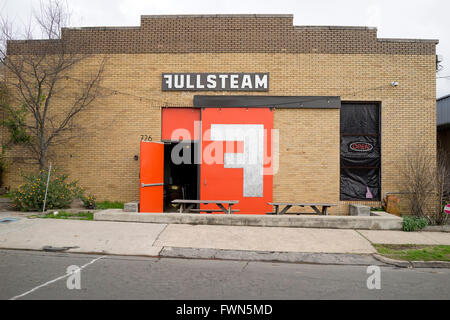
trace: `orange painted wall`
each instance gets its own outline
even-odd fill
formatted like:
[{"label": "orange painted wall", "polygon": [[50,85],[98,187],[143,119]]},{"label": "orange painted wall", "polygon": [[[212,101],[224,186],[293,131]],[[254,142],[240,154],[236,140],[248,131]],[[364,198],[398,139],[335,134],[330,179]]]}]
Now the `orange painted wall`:
[{"label": "orange painted wall", "polygon": [[[198,133],[199,130],[195,130],[194,125],[195,121],[200,121],[200,109],[196,108],[162,108],[162,130],[161,139],[169,141],[170,140],[176,141],[183,140],[199,140]],[[190,139],[186,139],[186,137],[172,137],[173,132],[178,129],[183,129],[189,133]]]},{"label": "orange painted wall", "polygon": [[[204,200],[239,200],[239,204],[232,207],[240,210],[239,214],[265,214],[273,209],[266,203],[272,201],[273,187],[273,175],[269,174],[263,176],[263,197],[243,197],[243,168],[224,168],[223,160],[223,155],[221,155],[221,163],[206,164],[204,158],[202,159],[200,181],[200,198]],[[272,152],[271,143],[271,131],[273,127],[273,111],[268,108],[204,108],[201,113],[202,123],[202,132],[203,136],[202,147],[203,158],[205,155],[205,149],[213,143],[222,145],[224,152],[235,153],[243,152],[243,142],[227,142],[211,141],[210,130],[212,124],[262,124],[269,134],[265,137],[264,146],[265,162],[271,159]],[[216,205],[202,205],[202,208],[218,209]]]}]

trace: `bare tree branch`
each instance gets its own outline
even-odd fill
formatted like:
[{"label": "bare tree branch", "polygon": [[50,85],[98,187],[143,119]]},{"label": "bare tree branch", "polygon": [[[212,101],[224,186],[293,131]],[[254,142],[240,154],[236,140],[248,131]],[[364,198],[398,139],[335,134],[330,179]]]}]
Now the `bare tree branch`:
[{"label": "bare tree branch", "polygon": [[450,201],[450,163],[448,158],[440,149],[437,153],[437,158],[435,152],[426,152],[427,148],[422,146],[417,146],[414,148],[410,149],[406,155],[400,171],[402,190],[408,200],[411,214],[418,217],[424,217],[432,224],[445,224],[448,215],[443,212],[444,205]]},{"label": "bare tree branch", "polygon": [[[25,36],[22,42],[18,41],[13,30],[13,25],[7,17],[1,17],[0,40],[0,58],[7,70],[7,84],[13,97],[12,101],[16,107],[23,106],[29,113],[28,121],[20,124],[32,138],[25,144],[42,170],[47,164],[49,149],[54,145],[69,140],[80,132],[80,128],[75,125],[75,121],[79,114],[88,108],[100,95],[101,83],[107,59],[102,59],[89,79],[76,86],[72,83],[71,91],[76,93],[71,97],[64,95],[64,103],[60,104],[57,94],[66,88],[66,80],[71,71],[78,65],[92,57],[87,54],[79,54],[75,44],[61,38],[61,29],[69,23],[70,14],[66,3],[60,0],[50,0],[40,3],[40,11],[34,13],[34,20],[41,30],[43,37],[48,40],[33,40],[33,31],[31,23],[23,28]],[[14,46],[14,53],[7,52],[9,46]],[[38,51],[32,51],[38,47]]]}]

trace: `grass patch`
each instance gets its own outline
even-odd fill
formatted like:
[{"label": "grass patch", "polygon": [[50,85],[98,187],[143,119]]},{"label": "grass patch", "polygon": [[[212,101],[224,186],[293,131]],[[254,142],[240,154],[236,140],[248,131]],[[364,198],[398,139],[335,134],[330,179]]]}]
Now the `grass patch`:
[{"label": "grass patch", "polygon": [[114,202],[110,201],[103,201],[101,202],[97,202],[96,205],[96,209],[122,209],[124,208],[124,204],[123,202],[115,201]]},{"label": "grass patch", "polygon": [[450,261],[450,245],[401,245],[379,244],[373,244],[379,253],[385,256],[393,259],[409,261]]},{"label": "grass patch", "polygon": [[0,195],[0,198],[9,198],[9,199],[13,196],[9,193],[5,193],[5,194]]},{"label": "grass patch", "polygon": [[58,214],[56,215],[52,212],[42,216],[43,215],[35,215],[31,217],[35,218],[54,219],[70,219],[72,218],[80,220],[93,220],[93,212],[85,212],[71,213],[64,211],[58,211]]}]

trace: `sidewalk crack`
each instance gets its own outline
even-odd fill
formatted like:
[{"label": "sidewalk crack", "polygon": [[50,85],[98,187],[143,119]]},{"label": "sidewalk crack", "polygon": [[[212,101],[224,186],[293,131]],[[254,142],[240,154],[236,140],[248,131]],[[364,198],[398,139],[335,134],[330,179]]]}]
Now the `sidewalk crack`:
[{"label": "sidewalk crack", "polygon": [[166,229],[168,226],[168,224],[165,225],[165,226],[157,236],[151,246],[153,247],[154,245],[159,239],[161,235]]},{"label": "sidewalk crack", "polygon": [[359,234],[362,238],[366,239],[369,243],[373,244],[369,239],[360,232],[358,231],[360,230],[355,229],[354,231]]}]

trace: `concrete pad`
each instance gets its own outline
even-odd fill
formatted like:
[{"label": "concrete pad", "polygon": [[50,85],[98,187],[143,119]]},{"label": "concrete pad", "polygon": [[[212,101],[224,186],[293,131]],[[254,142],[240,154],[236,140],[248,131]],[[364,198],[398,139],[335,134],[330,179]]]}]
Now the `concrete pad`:
[{"label": "concrete pad", "polygon": [[157,256],[161,248],[153,246],[155,241],[166,225],[160,224],[122,223],[73,220],[39,219],[35,219],[21,218],[19,221],[6,224],[0,224],[0,248],[18,249],[41,250],[43,246],[64,247],[78,246],[80,248],[68,250],[72,252],[95,253],[101,253],[127,255],[144,255]]},{"label": "concrete pad", "polygon": [[413,232],[393,231],[379,230],[381,231],[369,230],[358,230],[363,236],[373,243],[384,244],[412,244],[435,245],[450,245],[450,233],[428,232]]},{"label": "concrete pad", "polygon": [[160,247],[208,248],[218,249],[264,251],[293,252],[312,252],[335,253],[372,253],[377,252],[370,243],[356,232],[352,230],[324,229],[291,228],[277,227],[262,227],[226,226],[204,225],[188,225],[175,224],[167,226],[154,245]]},{"label": "concrete pad", "polygon": [[151,223],[174,224],[193,224],[216,225],[241,226],[274,227],[320,228],[331,229],[358,229],[381,230],[401,230],[402,226],[402,219],[398,217],[382,212],[375,213],[374,216],[333,216],[311,215],[274,215],[216,214],[164,213],[144,213],[126,212],[120,209],[109,209],[94,213],[94,220],[99,221],[121,221]]}]

